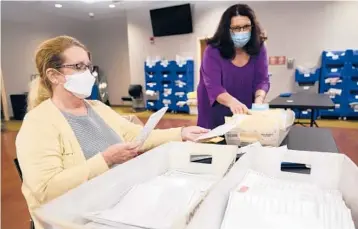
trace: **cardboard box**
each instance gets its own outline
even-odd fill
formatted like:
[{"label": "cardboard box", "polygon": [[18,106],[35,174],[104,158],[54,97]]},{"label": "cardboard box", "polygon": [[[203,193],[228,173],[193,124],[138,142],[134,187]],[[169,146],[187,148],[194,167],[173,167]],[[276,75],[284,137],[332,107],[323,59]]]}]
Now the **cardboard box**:
[{"label": "cardboard box", "polygon": [[[220,229],[225,212],[230,192],[239,184],[249,168],[280,179],[285,179],[293,181],[298,181],[316,184],[325,189],[336,189],[342,192],[347,207],[351,209],[356,228],[358,228],[358,167],[346,156],[342,154],[302,151],[292,151],[284,147],[276,148],[270,148],[252,147],[250,151],[241,157],[239,161],[235,164],[227,175],[216,186],[208,195],[202,203],[187,228],[188,229],[196,229],[200,228],[211,229]],[[299,174],[281,171],[281,162],[287,162],[300,163],[310,165],[311,169],[311,174]]]},{"label": "cardboard box", "polygon": [[[263,145],[276,147],[280,146],[282,142],[287,135],[290,129],[294,122],[295,116],[294,112],[291,110],[273,109],[262,111],[252,111],[252,115],[246,115],[242,122],[241,122],[233,129],[225,134],[225,138],[228,145],[236,145],[243,146],[251,144],[258,141]],[[225,122],[231,121],[231,117],[226,117]]]},{"label": "cardboard box", "polygon": [[[190,173],[214,175],[221,179],[234,164],[238,148],[235,146],[215,145],[207,144],[172,142],[156,148],[138,157],[116,167],[98,177],[87,182],[39,208],[35,213],[36,217],[44,224],[45,228],[67,229],[92,228],[99,228],[100,226],[90,222],[83,217],[90,213],[111,208],[118,203],[124,192],[135,185],[146,181],[164,173],[169,170],[176,170]],[[175,228],[181,229],[185,227],[196,210],[196,208],[179,216]],[[207,158],[209,155],[212,159],[211,164],[196,163],[192,161],[202,157]],[[132,226],[123,225],[122,229],[137,228]],[[107,226],[103,228],[112,228]]]}]

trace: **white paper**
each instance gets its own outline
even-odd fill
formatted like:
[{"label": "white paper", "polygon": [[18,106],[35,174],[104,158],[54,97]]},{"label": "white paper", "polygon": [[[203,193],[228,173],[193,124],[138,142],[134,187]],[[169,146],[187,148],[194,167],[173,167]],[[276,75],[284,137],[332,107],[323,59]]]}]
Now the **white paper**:
[{"label": "white paper", "polygon": [[249,170],[240,184],[231,193],[221,229],[234,229],[238,228],[243,229],[283,229],[287,228],[302,229],[354,229],[352,217],[348,209],[343,200],[342,194],[337,190],[328,190],[322,189],[313,184],[277,179],[252,170]]},{"label": "white paper", "polygon": [[197,141],[214,138],[215,137],[224,135],[228,132],[235,128],[245,117],[245,115],[235,115],[231,121],[219,126],[215,128],[209,132],[201,136],[194,141]]},{"label": "white paper", "polygon": [[158,111],[150,116],[148,120],[140,133],[136,138],[135,141],[136,142],[140,143],[142,145],[146,140],[149,136],[152,131],[153,130],[164,115],[168,109],[168,107],[164,107]]},{"label": "white paper", "polygon": [[123,224],[135,226],[143,228],[158,229],[170,229],[179,217],[189,213],[199,202],[214,183],[218,181],[217,177],[210,175],[193,174],[176,171],[170,171],[160,176],[154,178],[144,183],[135,186],[122,198],[118,204],[112,208],[92,215],[92,219],[97,222],[101,222],[110,225],[118,225]]}]

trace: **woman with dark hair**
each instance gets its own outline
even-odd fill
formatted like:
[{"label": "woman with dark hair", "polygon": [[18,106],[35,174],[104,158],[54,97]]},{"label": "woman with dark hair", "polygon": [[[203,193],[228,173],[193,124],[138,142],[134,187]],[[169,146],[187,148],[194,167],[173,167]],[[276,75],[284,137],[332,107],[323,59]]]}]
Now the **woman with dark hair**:
[{"label": "woman with dark hair", "polygon": [[198,125],[207,128],[214,128],[225,123],[224,118],[233,114],[237,114],[248,113],[248,109],[251,108],[252,103],[263,103],[270,86],[268,75],[268,60],[262,32],[253,10],[247,4],[238,4],[230,7],[223,13],[217,30],[212,38],[208,40],[208,46],[204,52],[203,61],[200,70],[200,80],[197,91],[198,95]]}]

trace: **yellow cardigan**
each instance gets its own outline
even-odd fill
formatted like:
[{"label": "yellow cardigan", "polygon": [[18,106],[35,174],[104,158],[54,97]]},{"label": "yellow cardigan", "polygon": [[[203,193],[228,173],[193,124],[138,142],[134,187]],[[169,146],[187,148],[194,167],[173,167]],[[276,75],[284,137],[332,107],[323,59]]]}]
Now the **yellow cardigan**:
[{"label": "yellow cardigan", "polygon": [[[47,202],[61,195],[87,181],[105,172],[109,169],[103,157],[100,153],[90,159],[86,160],[75,135],[67,121],[58,108],[57,108],[50,99],[43,102],[37,107],[28,113],[25,118],[16,140],[16,145],[17,155],[23,175],[23,180],[22,191],[28,205],[31,215],[34,209]],[[130,142],[138,135],[142,128],[140,125],[133,124],[119,115],[109,107],[98,101],[86,101],[99,115],[121,138],[125,142]],[[146,151],[159,145],[171,141],[181,141],[181,128],[175,128],[164,130],[154,130],[143,146],[143,150]],[[40,227],[34,218],[36,229]]]}]

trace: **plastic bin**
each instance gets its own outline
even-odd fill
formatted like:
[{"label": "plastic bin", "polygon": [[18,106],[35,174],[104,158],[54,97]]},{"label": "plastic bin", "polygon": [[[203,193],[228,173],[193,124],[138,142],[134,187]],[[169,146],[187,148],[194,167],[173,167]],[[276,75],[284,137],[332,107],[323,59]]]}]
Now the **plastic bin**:
[{"label": "plastic bin", "polygon": [[[191,143],[172,142],[158,147],[127,162],[114,167],[107,172],[75,188],[63,195],[43,205],[36,210],[36,214],[47,227],[46,228],[70,229],[89,228],[95,229],[104,228],[110,229],[119,228],[140,228],[135,226],[125,225],[120,225],[106,226],[102,224],[93,224],[89,226],[90,221],[86,219],[88,215],[111,208],[117,204],[125,193],[136,185],[140,184],[157,177],[171,170],[186,173],[200,175],[214,176],[216,181],[220,181],[232,166],[235,161],[237,151],[237,147],[220,145]],[[177,215],[177,219],[173,225],[166,228],[185,228],[190,221],[201,202],[194,201],[193,208],[188,211],[184,211]],[[204,155],[212,160],[211,164],[195,163],[191,160]],[[200,197],[201,201],[215,186],[215,183]]]},{"label": "plastic bin", "polygon": [[344,116],[344,108],[341,104],[337,104],[335,105],[340,105],[340,107],[339,108],[324,110],[320,110],[320,113],[319,111],[321,118],[322,116],[325,117],[323,116],[330,117],[340,117]]},{"label": "plastic bin", "polygon": [[161,90],[161,85],[159,83],[155,82],[147,82],[146,85],[146,90],[159,91]]},{"label": "plastic bin", "polygon": [[358,65],[358,50],[347,50],[348,57],[348,61],[354,65]]},{"label": "plastic bin", "polygon": [[332,78],[327,78],[321,81],[320,85],[321,89],[321,90],[326,91],[332,88],[342,89],[343,90],[345,86],[345,79],[344,81],[343,77],[330,77]]},{"label": "plastic bin", "polygon": [[171,72],[173,67],[172,66],[171,61],[164,61],[166,60],[158,62],[157,61],[156,68],[157,66],[157,71],[160,73],[167,72]]},{"label": "plastic bin", "polygon": [[298,84],[296,82],[295,88],[295,92],[313,93],[318,93],[318,83],[316,82],[312,83],[310,83]]},{"label": "plastic bin", "polygon": [[160,101],[163,105],[163,107],[168,107],[170,111],[175,111],[177,110],[176,101],[172,96],[171,96],[167,98],[163,97]]},{"label": "plastic bin", "polygon": [[358,99],[353,99],[355,100],[349,100],[347,105],[346,108],[345,115],[343,116],[348,117],[358,117]]},{"label": "plastic bin", "polygon": [[175,60],[174,63],[175,63],[174,68],[175,72],[180,73],[193,72],[194,70],[194,64],[193,60],[187,60],[185,64],[179,65]]},{"label": "plastic bin", "polygon": [[347,87],[351,90],[358,90],[358,76],[352,76],[354,77],[348,77],[350,78],[346,81],[347,83]]},{"label": "plastic bin", "polygon": [[295,74],[295,81],[299,83],[313,83],[319,80],[320,73],[320,69],[315,69],[317,70],[313,73],[303,73],[296,69]]},{"label": "plastic bin", "polygon": [[163,106],[160,102],[159,100],[149,100],[147,101],[146,102],[146,106],[148,110],[158,110],[162,108]]},{"label": "plastic bin", "polygon": [[323,67],[322,69],[322,73],[323,79],[334,77],[343,77],[344,79],[345,73],[345,67],[343,66],[339,67]]},{"label": "plastic bin", "polygon": [[[323,94],[325,94],[329,95],[330,98],[334,101],[339,102],[343,101],[344,97],[344,93],[342,89],[335,88],[331,88],[329,89],[324,91]],[[340,90],[341,92],[341,94],[336,94],[332,93],[333,91],[334,90]]]},{"label": "plastic bin", "polygon": [[176,100],[176,111],[178,112],[185,113],[189,113],[189,106],[187,104],[183,105],[183,103],[186,103],[186,100]]},{"label": "plastic bin", "polygon": [[324,51],[322,54],[322,66],[333,65],[342,65],[346,62],[347,58],[347,55],[346,51]]},{"label": "plastic bin", "polygon": [[174,81],[174,74],[172,72],[168,71],[164,71],[159,73],[159,77],[160,81]]},{"label": "plastic bin", "polygon": [[161,82],[161,87],[163,90],[166,89],[173,89],[174,92],[174,85],[173,81],[167,80]]},{"label": "plastic bin", "polygon": [[179,100],[187,101],[188,100],[187,96],[187,93],[184,91],[175,91],[174,94],[176,99]]},{"label": "plastic bin", "polygon": [[358,90],[350,90],[348,94],[348,101],[357,100],[358,100]]},{"label": "plastic bin", "polygon": [[145,81],[148,82],[158,82],[159,80],[159,76],[157,72],[154,72],[148,71],[146,72],[145,73]]},{"label": "plastic bin", "polygon": [[309,110],[305,110],[299,111],[299,116],[296,116],[296,118],[305,119],[310,119],[311,117],[311,115],[312,111],[308,109]]}]

